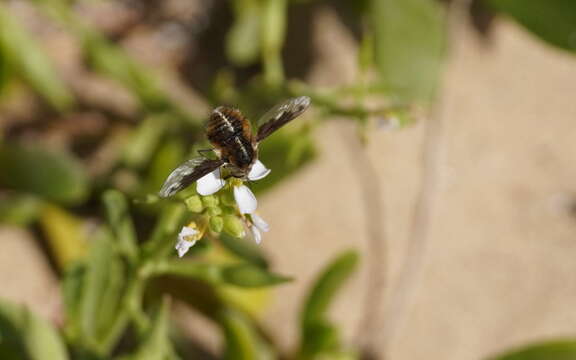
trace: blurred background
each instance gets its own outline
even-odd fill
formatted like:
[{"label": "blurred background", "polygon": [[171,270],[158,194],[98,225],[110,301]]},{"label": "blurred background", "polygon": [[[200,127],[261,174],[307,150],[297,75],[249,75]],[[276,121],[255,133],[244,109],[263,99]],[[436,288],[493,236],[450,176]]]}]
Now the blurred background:
[{"label": "blurred background", "polygon": [[[0,6],[0,359],[249,359],[505,359],[557,360],[576,359],[576,261],[576,166],[576,124],[576,3],[571,0],[228,0],[4,0]],[[203,125],[211,109],[222,104],[236,105],[253,121],[276,103],[303,94],[313,99],[309,111],[260,144],[260,158],[273,172],[251,186],[259,198],[259,213],[271,226],[259,247],[241,236],[238,213],[224,195],[199,197],[193,187],[168,200],[156,195],[169,172],[207,146]],[[173,249],[180,228],[191,221],[205,225],[206,235],[180,260]]]}]

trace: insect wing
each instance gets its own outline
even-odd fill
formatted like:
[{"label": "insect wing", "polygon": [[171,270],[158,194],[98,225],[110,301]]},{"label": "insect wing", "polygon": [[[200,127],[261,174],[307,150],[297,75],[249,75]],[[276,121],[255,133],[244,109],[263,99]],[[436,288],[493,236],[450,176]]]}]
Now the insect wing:
[{"label": "insect wing", "polygon": [[259,142],[290,121],[303,113],[310,105],[310,98],[306,96],[295,97],[279,104],[274,107],[261,117],[258,123],[259,126],[256,138],[257,142]]},{"label": "insect wing", "polygon": [[158,195],[163,198],[170,197],[191,184],[197,180],[215,170],[224,163],[220,160],[216,160],[201,158],[196,158],[187,161],[176,168],[168,177],[164,183]]}]

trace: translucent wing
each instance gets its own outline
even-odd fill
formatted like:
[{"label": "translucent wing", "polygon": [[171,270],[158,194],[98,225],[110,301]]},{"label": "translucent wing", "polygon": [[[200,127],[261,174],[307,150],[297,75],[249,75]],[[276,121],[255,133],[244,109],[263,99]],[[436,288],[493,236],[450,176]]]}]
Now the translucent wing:
[{"label": "translucent wing", "polygon": [[168,177],[164,183],[159,193],[160,197],[165,198],[173,195],[191,184],[205,175],[215,170],[224,163],[220,160],[216,160],[201,158],[196,158],[189,160],[177,167]]},{"label": "translucent wing", "polygon": [[257,132],[256,141],[259,142],[287,123],[301,114],[310,106],[310,98],[306,96],[302,96],[300,97],[292,98],[279,104],[274,107],[261,117],[258,123],[259,127]]}]

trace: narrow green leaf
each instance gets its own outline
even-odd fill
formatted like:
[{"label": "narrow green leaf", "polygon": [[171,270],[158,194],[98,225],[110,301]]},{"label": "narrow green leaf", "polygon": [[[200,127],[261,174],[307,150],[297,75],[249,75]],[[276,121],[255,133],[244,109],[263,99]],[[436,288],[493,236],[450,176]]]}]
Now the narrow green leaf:
[{"label": "narrow green leaf", "polygon": [[160,212],[160,216],[150,237],[144,245],[144,253],[147,258],[155,258],[159,259],[165,257],[173,251],[177,239],[177,235],[188,216],[187,210],[185,205],[181,203],[169,203],[164,206]]},{"label": "narrow green leaf", "polygon": [[248,264],[240,264],[226,265],[183,260],[166,260],[156,264],[152,270],[155,275],[173,275],[181,277],[187,277],[215,284],[226,284],[246,288],[268,287],[283,283],[291,280],[290,278],[269,272],[259,267]]},{"label": "narrow green leaf", "polygon": [[488,2],[496,10],[509,16],[533,34],[552,45],[572,52],[576,52],[576,3],[572,0],[488,0]]},{"label": "narrow green leaf", "polygon": [[354,251],[349,251],[340,255],[328,265],[318,277],[308,296],[301,314],[301,341],[299,353],[301,359],[314,359],[322,355],[331,358],[327,354],[343,353],[341,347],[339,335],[337,329],[326,317],[326,313],[331,302],[338,291],[356,268],[358,261],[358,254]]},{"label": "narrow green leaf", "polygon": [[141,168],[150,162],[167,127],[168,119],[164,116],[149,116],[141,122],[134,132],[126,145],[123,153],[124,161],[128,166],[135,168]]},{"label": "narrow green leaf", "polygon": [[[340,336],[336,327],[327,320],[319,320],[314,322],[308,323],[304,330],[302,337],[302,343],[299,356],[300,360],[318,358],[320,354],[324,354],[336,352],[339,350],[340,344]],[[327,359],[332,357],[326,356]]]},{"label": "narrow green leaf", "polygon": [[0,223],[3,223],[17,225],[27,225],[38,218],[42,205],[42,201],[37,197],[32,195],[17,193],[0,195]]},{"label": "narrow green leaf", "polygon": [[135,261],[138,254],[137,241],[133,223],[129,211],[128,205],[125,196],[117,190],[107,190],[103,196],[103,200],[106,210],[108,220],[117,242],[118,242],[120,251],[130,260]]},{"label": "narrow green leaf", "polygon": [[41,228],[47,239],[49,248],[61,270],[64,269],[70,264],[85,257],[87,250],[88,239],[87,238],[83,221],[79,218],[64,208],[49,204],[47,204],[41,209],[40,220]]},{"label": "narrow green leaf", "polygon": [[196,261],[180,260],[165,260],[165,261],[158,263],[152,271],[157,275],[175,275],[175,276],[192,278],[209,282],[222,282],[222,276],[223,266],[211,263],[205,263]]},{"label": "narrow green leaf", "polygon": [[261,44],[258,40],[261,35],[261,2],[254,0],[240,0],[232,2],[234,13],[234,22],[226,38],[226,50],[228,58],[235,64],[241,66],[245,66],[253,63],[258,59]]},{"label": "narrow green leaf", "polygon": [[150,71],[146,71],[143,67],[135,62],[128,56],[124,52],[121,48],[115,46],[109,42],[100,34],[88,28],[76,26],[75,29],[78,35],[83,41],[84,50],[90,62],[96,70],[107,75],[126,86],[132,92],[137,95],[141,102],[149,108],[158,109],[165,108],[168,101],[158,85],[157,79],[152,75]]},{"label": "narrow green leaf", "polygon": [[284,71],[282,61],[281,53],[284,42],[286,29],[287,5],[287,0],[265,0],[263,4],[261,33],[262,45],[262,50],[264,66],[264,76],[267,83],[272,86],[277,86],[281,84],[284,78]]},{"label": "narrow green leaf", "polygon": [[127,316],[123,313],[119,313],[123,291],[125,286],[124,279],[124,267],[115,250],[109,233],[103,229],[93,242],[87,261],[80,309],[81,317],[80,329],[84,342],[100,352],[105,352],[114,344],[107,343],[113,323],[117,321],[117,316]]},{"label": "narrow green leaf", "polygon": [[23,27],[17,22],[15,18],[5,6],[0,4],[0,45],[4,50],[10,54],[16,71],[25,81],[56,108],[61,110],[70,106],[72,102],[72,98],[65,85],[58,77],[50,61],[43,51]]},{"label": "narrow green leaf", "polygon": [[437,87],[444,53],[445,29],[445,17],[439,2],[431,0],[371,0],[370,18],[374,36],[376,63],[380,78],[380,82],[386,91],[392,96],[403,102],[422,101],[430,101]]},{"label": "narrow green leaf", "polygon": [[182,139],[176,137],[172,137],[159,146],[158,151],[154,154],[149,167],[144,185],[141,192],[146,194],[153,193],[157,194],[165,180],[168,174],[184,161],[185,149]]},{"label": "narrow green leaf", "polygon": [[514,350],[510,352],[490,358],[492,360],[572,360],[576,359],[576,340],[572,339],[567,339],[565,340],[560,340],[537,344],[532,344],[520,349]]},{"label": "narrow green leaf", "polygon": [[149,331],[144,336],[141,344],[134,355],[129,358],[132,360],[163,360],[174,359],[174,351],[170,342],[169,335],[169,303],[165,298],[152,321],[152,325]]},{"label": "narrow green leaf", "polygon": [[15,73],[13,56],[11,54],[10,50],[3,41],[0,40],[0,101],[6,92],[6,90]]},{"label": "narrow green leaf", "polygon": [[32,313],[24,307],[12,304],[5,301],[0,301],[0,332],[1,336],[0,349],[0,357],[4,360],[20,360],[24,359],[37,360],[51,359],[52,360],[65,360],[69,358],[64,344],[58,333],[50,323]]},{"label": "narrow green leaf", "polygon": [[242,287],[262,287],[271,286],[291,281],[291,278],[268,272],[267,270],[248,264],[239,264],[225,267],[223,270],[223,279],[226,283]]},{"label": "narrow green leaf", "polygon": [[10,188],[38,195],[49,200],[71,204],[76,204],[82,202],[88,194],[88,180],[84,170],[78,160],[68,153],[51,151],[37,147],[5,143],[0,145],[0,184]]},{"label": "narrow green leaf", "polygon": [[358,261],[358,254],[354,251],[348,251],[339,256],[324,269],[315,282],[314,285],[310,291],[304,306],[301,316],[302,322],[304,326],[309,323],[314,323],[323,319],[327,310],[335,295],[356,268]]},{"label": "narrow green leaf", "polygon": [[230,251],[231,253],[248,262],[262,268],[268,268],[268,262],[261,250],[261,247],[256,246],[253,241],[243,238],[237,238],[229,235],[225,233],[220,233],[220,242],[226,250]]},{"label": "narrow green leaf", "polygon": [[78,262],[67,267],[65,270],[62,283],[62,292],[65,315],[65,331],[68,338],[71,342],[75,342],[79,339],[81,331],[81,306],[83,283],[84,285],[86,271],[86,267],[84,263]]},{"label": "narrow green leaf", "polygon": [[275,359],[269,346],[262,339],[247,316],[233,309],[225,309],[220,314],[219,318],[223,329],[226,342],[226,347],[224,359],[233,360],[270,360]]}]

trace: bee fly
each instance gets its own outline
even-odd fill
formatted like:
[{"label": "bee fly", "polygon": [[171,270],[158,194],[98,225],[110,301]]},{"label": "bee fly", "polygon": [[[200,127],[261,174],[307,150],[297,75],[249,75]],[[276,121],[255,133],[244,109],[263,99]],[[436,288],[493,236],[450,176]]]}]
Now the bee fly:
[{"label": "bee fly", "polygon": [[258,157],[258,146],[260,142],[281,127],[304,112],[310,106],[310,99],[307,95],[287,100],[275,106],[260,118],[256,134],[252,133],[251,125],[248,119],[235,107],[221,106],[212,111],[206,127],[206,134],[218,159],[211,159],[200,157],[189,160],[179,166],[170,174],[159,192],[160,197],[169,197],[211,172],[223,166],[229,170],[230,176],[245,179]]}]

